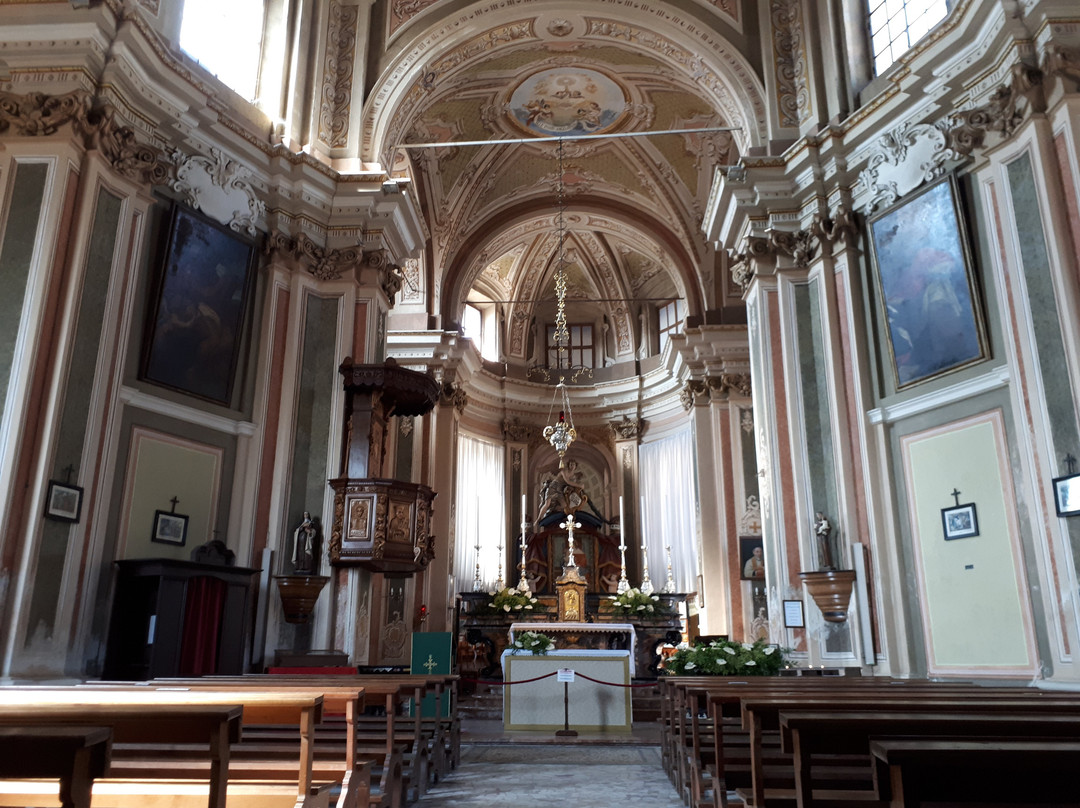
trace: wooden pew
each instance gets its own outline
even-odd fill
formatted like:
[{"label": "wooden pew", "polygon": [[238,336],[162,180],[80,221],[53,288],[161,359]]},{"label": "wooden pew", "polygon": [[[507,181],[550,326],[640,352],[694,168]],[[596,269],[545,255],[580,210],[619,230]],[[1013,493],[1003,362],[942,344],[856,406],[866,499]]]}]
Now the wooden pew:
[{"label": "wooden pew", "polygon": [[[916,808],[927,801],[976,804],[1005,803],[1075,805],[1079,801],[1076,772],[1080,764],[1080,741],[1042,738],[1034,739],[889,738],[871,740],[870,750],[875,762],[875,780],[879,795],[893,808]],[[1010,777],[987,776],[991,772],[1011,772],[1017,775]]]},{"label": "wooden pew", "polygon": [[[107,691],[180,693],[199,692],[217,693],[226,700],[252,692],[266,692],[271,695],[283,692],[322,699],[322,721],[316,723],[311,748],[306,754],[312,759],[312,777],[323,780],[340,781],[341,787],[334,808],[368,808],[370,801],[370,777],[374,759],[359,756],[356,749],[355,725],[365,700],[364,689],[335,682],[332,686],[311,686],[306,682],[284,688],[276,687],[254,688],[251,682],[232,680],[227,684],[196,678],[187,680],[128,683],[85,683],[79,687]],[[244,739],[232,752],[234,766],[241,777],[271,776],[274,769],[288,775],[289,767],[282,764],[305,753],[297,746],[304,741],[296,726],[286,726],[254,720],[245,713]],[[318,744],[320,731],[331,720],[344,722],[344,737],[340,748]]]},{"label": "wooden pew", "polygon": [[[112,736],[110,727],[76,726],[14,726],[0,726],[0,779],[23,781],[29,779],[58,780],[57,797],[62,808],[90,808],[91,790],[94,780],[103,777],[108,769]],[[0,780],[0,794],[8,793],[4,783]]]},{"label": "wooden pew", "polygon": [[[768,693],[835,692],[852,688],[873,689],[905,684],[907,680],[873,677],[816,677],[812,678],[681,676],[662,679],[662,758],[670,779],[693,807],[705,804],[726,805],[727,786],[749,785],[749,762],[742,749],[734,765],[735,779],[729,783],[727,758],[722,749],[725,743],[750,748],[746,733],[739,728],[738,698],[742,695],[763,691]],[[722,704],[736,707],[725,713],[719,709]],[[711,704],[711,695],[717,697]]]},{"label": "wooden pew", "polygon": [[[456,675],[408,675],[386,674],[366,675],[251,674],[231,677],[213,676],[197,680],[159,679],[159,683],[180,684],[193,681],[233,687],[363,686],[368,707],[382,703],[385,715],[357,717],[357,752],[362,755],[377,755],[383,763],[374,771],[378,779],[372,781],[371,804],[400,808],[408,795],[418,799],[425,791],[429,780],[442,776],[460,749],[460,726],[456,714]],[[433,693],[440,705],[442,699],[450,699],[450,718],[424,721],[418,712],[411,718],[399,715],[399,707],[413,697],[418,704],[427,692]]]},{"label": "wooden pew", "polygon": [[[950,705],[944,703],[924,704],[922,711],[895,710],[858,712],[841,710],[782,712],[781,722],[789,736],[795,761],[796,803],[800,808],[811,808],[836,795],[819,794],[812,788],[811,775],[812,760],[815,755],[869,751],[871,739],[877,737],[905,736],[923,738],[939,736],[954,738],[1012,738],[1018,740],[1037,738],[1075,739],[1080,733],[1080,702],[1074,702],[1071,714],[1059,711],[1062,707],[1033,699],[1017,706],[987,703]],[[880,797],[873,792],[867,798]]]},{"label": "wooden pew", "polygon": [[[157,723],[159,710],[166,707],[189,708],[196,706],[241,706],[242,721],[249,725],[284,724],[295,727],[299,746],[297,757],[274,767],[265,760],[246,768],[241,762],[219,768],[207,761],[201,751],[188,742],[159,737],[155,740],[139,739],[131,743],[116,736],[109,779],[95,784],[94,797],[110,788],[110,804],[126,796],[128,804],[144,806],[152,794],[165,794],[179,802],[182,797],[196,798],[208,787],[212,793],[223,785],[231,808],[245,799],[261,806],[294,806],[298,808],[328,808],[330,790],[341,785],[337,780],[316,781],[313,776],[313,728],[322,719],[322,696],[308,693],[231,691],[227,692],[160,690],[141,688],[84,688],[13,687],[0,690],[0,706],[64,707],[73,705],[113,708],[123,705],[141,708],[145,724]],[[127,779],[132,784],[119,785]]]},{"label": "wooden pew", "polygon": [[[201,793],[188,802],[194,806],[205,804],[210,808],[225,808],[230,747],[240,739],[242,709],[239,705],[107,703],[39,702],[25,697],[11,699],[12,688],[0,689],[0,726],[49,726],[64,725],[106,727],[112,730],[114,743],[146,744],[183,743],[201,751],[207,765],[207,776]],[[4,794],[0,795],[0,804],[12,806],[55,805],[55,793],[43,792],[41,779],[17,782],[9,781]],[[145,797],[126,801],[123,792],[132,790],[133,786],[101,779],[94,781],[92,794],[110,795],[109,805],[148,806]],[[156,783],[144,783],[144,790],[159,790]]]}]

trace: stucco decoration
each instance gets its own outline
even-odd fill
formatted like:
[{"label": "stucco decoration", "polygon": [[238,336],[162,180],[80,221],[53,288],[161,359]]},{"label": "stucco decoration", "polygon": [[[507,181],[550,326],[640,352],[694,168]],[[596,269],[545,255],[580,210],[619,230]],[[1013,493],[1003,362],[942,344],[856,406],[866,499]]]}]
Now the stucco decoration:
[{"label": "stucco decoration", "polygon": [[770,19],[773,30],[773,55],[775,80],[780,126],[795,127],[810,117],[811,107],[804,31],[800,8],[800,0],[770,0]]},{"label": "stucco decoration", "polygon": [[23,94],[0,92],[0,135],[31,136],[47,136],[55,134],[64,126],[70,124],[74,134],[81,137],[86,149],[98,151],[117,172],[129,178],[155,184],[163,184],[168,181],[169,169],[162,152],[155,147],[139,143],[133,130],[120,122],[111,106],[97,103],[88,91],[76,90],[66,94],[54,96],[38,92]]},{"label": "stucco decoration", "polygon": [[616,440],[626,440],[640,438],[645,425],[645,419],[632,419],[627,415],[624,414],[621,420],[613,423],[608,424]]},{"label": "stucco decoration", "polygon": [[710,393],[716,398],[726,398],[732,391],[747,397],[751,396],[751,378],[749,374],[724,373],[719,376],[710,376],[706,378],[705,383]]},{"label": "stucco decoration", "polygon": [[708,398],[708,393],[706,383],[701,380],[694,380],[692,379],[687,381],[683,389],[680,393],[680,402],[686,411],[692,409],[695,405],[705,403]]},{"label": "stucco decoration", "polygon": [[391,14],[388,22],[390,35],[394,34],[414,17],[422,11],[436,2],[438,0],[393,0],[391,7]]},{"label": "stucco decoration", "polygon": [[423,302],[424,297],[423,280],[419,259],[407,259],[402,267],[403,284],[401,298],[401,303],[414,303]]},{"label": "stucco decoration", "polygon": [[225,157],[219,149],[211,148],[209,157],[201,155],[189,156],[178,149],[173,151],[171,158],[175,166],[175,179],[170,186],[182,195],[183,201],[193,208],[238,232],[244,232],[253,237],[257,232],[256,223],[265,217],[265,204],[257,197],[254,189],[248,180],[252,173],[245,166]]},{"label": "stucco decoration", "polygon": [[352,94],[352,80],[357,39],[358,9],[354,6],[344,6],[338,2],[331,2],[328,22],[319,118],[319,139],[332,148],[343,148],[347,145],[349,118]]},{"label": "stucco decoration", "polygon": [[523,443],[528,443],[537,435],[538,431],[535,426],[521,423],[519,419],[515,417],[516,418],[504,420],[502,427],[504,437],[508,442]]},{"label": "stucco decoration", "polygon": [[918,124],[904,123],[882,136],[870,157],[867,166],[859,175],[859,182],[869,195],[862,209],[867,215],[880,206],[888,206],[924,183],[938,179],[946,173],[949,162],[960,159],[960,155],[948,146],[945,123],[933,124],[922,123]]},{"label": "stucco decoration", "polygon": [[576,67],[559,67],[540,71],[527,77],[511,92],[508,103],[511,120],[527,132],[541,136],[584,134],[593,134],[609,130],[620,123],[625,116],[630,94],[613,79],[596,70]]},{"label": "stucco decoration", "polygon": [[280,232],[274,232],[267,237],[263,251],[278,260],[284,260],[323,281],[339,280],[345,272],[353,270],[362,259],[362,252],[356,248],[336,249],[328,249],[318,244],[304,233],[292,238]]}]

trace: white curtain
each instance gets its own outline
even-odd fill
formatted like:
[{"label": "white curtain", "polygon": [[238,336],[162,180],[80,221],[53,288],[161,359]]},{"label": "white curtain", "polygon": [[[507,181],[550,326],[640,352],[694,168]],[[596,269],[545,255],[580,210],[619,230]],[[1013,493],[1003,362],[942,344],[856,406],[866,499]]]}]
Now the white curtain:
[{"label": "white curtain", "polygon": [[[642,513],[643,537],[647,550],[648,573],[655,590],[661,590],[666,583],[668,559],[666,547],[671,546],[672,575],[677,593],[696,592],[698,568],[696,484],[694,474],[694,447],[690,427],[670,437],[639,446],[639,469],[643,504]],[[640,582],[631,582],[635,587]]]},{"label": "white curtain", "polygon": [[[456,500],[455,545],[453,565],[455,593],[473,591],[478,559],[483,592],[493,588],[498,576],[499,556],[499,544],[506,548],[504,485],[504,450],[501,444],[492,443],[461,433],[459,437]],[[503,578],[508,581],[507,571],[504,565]]]}]

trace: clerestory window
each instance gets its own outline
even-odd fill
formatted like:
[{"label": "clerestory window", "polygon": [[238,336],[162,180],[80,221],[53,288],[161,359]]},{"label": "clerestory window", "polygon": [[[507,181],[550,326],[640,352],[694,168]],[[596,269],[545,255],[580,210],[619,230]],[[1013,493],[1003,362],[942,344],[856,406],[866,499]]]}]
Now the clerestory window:
[{"label": "clerestory window", "polygon": [[184,0],[184,4],[180,35],[180,47],[206,69],[247,100],[254,100],[257,94],[260,56],[264,24],[264,0]]},{"label": "clerestory window", "polygon": [[869,0],[868,4],[871,44],[876,75],[880,75],[938,23],[949,14],[951,0]]}]

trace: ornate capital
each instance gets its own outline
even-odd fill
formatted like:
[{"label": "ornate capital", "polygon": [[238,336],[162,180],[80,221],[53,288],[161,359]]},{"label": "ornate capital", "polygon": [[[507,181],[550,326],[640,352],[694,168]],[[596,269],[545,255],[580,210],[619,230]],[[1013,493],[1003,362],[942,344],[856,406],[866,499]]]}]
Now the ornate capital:
[{"label": "ornate capital", "polygon": [[504,437],[507,441],[527,444],[536,437],[538,431],[534,426],[520,423],[519,419],[515,417],[511,420],[504,420],[502,427]]},{"label": "ornate capital", "polygon": [[0,91],[0,134],[11,133],[18,136],[49,136],[55,134],[65,125],[70,124],[74,133],[80,136],[86,149],[98,151],[117,172],[131,179],[159,185],[169,179],[169,169],[162,152],[155,147],[139,143],[132,128],[121,125],[116,119],[115,110],[109,105],[97,103],[91,94],[84,90],[77,90],[63,95],[53,96],[38,92],[22,95]]},{"label": "ornate capital", "polygon": [[456,384],[447,382],[443,384],[440,393],[440,403],[447,406],[453,406],[459,414],[463,411],[468,401],[468,396],[460,384]]},{"label": "ornate capital", "polygon": [[685,385],[679,396],[681,403],[685,410],[689,410],[697,404],[704,403],[707,398],[707,388],[704,381],[690,379]]},{"label": "ornate capital", "polygon": [[822,242],[830,245],[839,242],[849,245],[853,244],[860,230],[858,222],[853,211],[842,205],[837,208],[834,215],[830,218],[816,213],[811,226],[811,232]]},{"label": "ornate capital", "polygon": [[974,149],[982,146],[987,133],[996,133],[1006,138],[1011,137],[1022,121],[1027,110],[1040,111],[1046,107],[1042,92],[1042,73],[1036,68],[1021,64],[1013,65],[1011,81],[995,90],[986,103],[972,109],[956,113],[946,118],[948,146],[955,154],[967,157]]},{"label": "ornate capital", "polygon": [[643,431],[645,424],[645,419],[632,419],[628,416],[624,414],[620,422],[609,423],[610,430],[616,440],[626,440],[639,438]]},{"label": "ornate capital", "polygon": [[725,373],[718,376],[711,376],[706,378],[705,382],[708,389],[715,397],[726,397],[732,390],[749,398],[751,394],[751,378],[749,373]]},{"label": "ornate capital", "polygon": [[378,274],[378,282],[390,301],[390,306],[393,307],[397,293],[402,289],[404,277],[400,267],[392,261],[389,252],[384,249],[363,251],[362,267],[376,270]]},{"label": "ornate capital", "polygon": [[357,265],[361,259],[361,252],[357,248],[337,249],[328,249],[318,244],[304,233],[291,237],[276,231],[268,236],[264,245],[264,252],[277,258],[284,258],[294,262],[297,266],[320,280],[328,281],[340,279],[345,273]]}]

